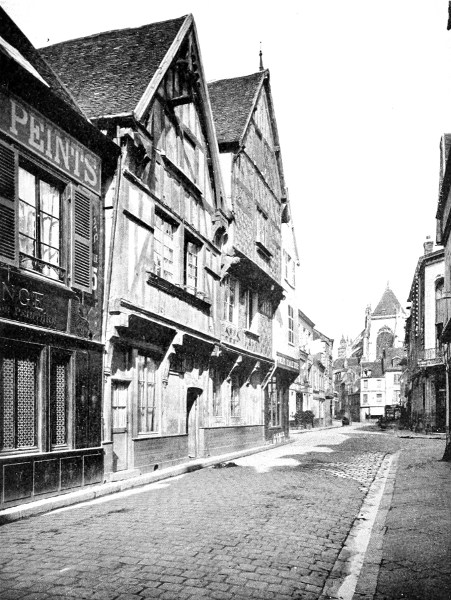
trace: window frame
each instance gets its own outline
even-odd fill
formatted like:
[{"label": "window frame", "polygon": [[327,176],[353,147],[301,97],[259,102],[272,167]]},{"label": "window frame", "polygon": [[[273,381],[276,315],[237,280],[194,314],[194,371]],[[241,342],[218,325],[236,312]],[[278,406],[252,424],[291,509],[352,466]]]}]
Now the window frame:
[{"label": "window frame", "polygon": [[[138,413],[137,426],[139,436],[154,435],[160,433],[160,421],[159,400],[156,388],[157,362],[150,356],[139,352],[137,355],[137,409]],[[149,403],[153,406],[151,414],[151,423],[150,428],[148,423],[149,411]],[[149,387],[152,391],[149,397]],[[144,408],[145,415],[141,414]],[[143,426],[143,419],[144,421],[144,429]]]},{"label": "window frame", "polygon": [[[222,311],[223,320],[229,323],[236,325],[237,323],[239,296],[239,280],[228,274],[223,281],[223,313]],[[233,298],[233,302],[231,302],[231,298]]]},{"label": "window frame", "polygon": [[295,335],[294,314],[294,307],[290,305],[287,305],[288,315],[288,344],[293,345],[294,345],[295,341]]},{"label": "window frame", "polygon": [[[171,219],[166,218],[166,215],[156,210],[154,218],[154,227],[152,253],[152,265],[153,273],[159,277],[173,283],[177,283],[177,256],[176,252],[177,246],[177,242],[176,238],[178,227]],[[166,258],[165,253],[166,248],[172,255],[172,272],[165,270],[165,262]],[[172,230],[172,238],[165,230],[166,226]],[[157,244],[161,245],[161,253],[157,249]],[[158,262],[155,258],[158,256],[160,260],[159,267],[157,267]],[[166,277],[166,272],[171,273],[171,278]],[[166,243],[169,238],[173,244]],[[161,221],[162,227],[158,227]],[[158,237],[156,232],[159,232]]]},{"label": "window frame", "polygon": [[[19,246],[18,247],[20,268],[35,273],[52,280],[67,282],[67,267],[64,254],[63,231],[65,226],[64,199],[67,187],[61,179],[56,177],[48,171],[43,169],[24,156],[20,156],[17,168],[18,227]],[[42,190],[42,183],[51,186],[58,194],[58,216],[56,217],[45,211],[43,207],[45,196]],[[44,240],[45,235],[44,230],[45,215],[58,221],[58,247],[52,246]],[[21,208],[24,204],[35,211],[34,226],[34,237],[30,237],[29,233],[21,229]],[[34,206],[26,199],[21,197],[21,172],[26,173],[34,178],[33,186],[35,202]],[[58,265],[43,259],[43,246],[56,250],[59,256]],[[21,247],[21,241],[23,237],[31,240],[34,247],[32,254],[24,252]],[[56,277],[43,273],[46,268],[55,271]],[[24,261],[31,261],[31,267],[24,266]]]}]

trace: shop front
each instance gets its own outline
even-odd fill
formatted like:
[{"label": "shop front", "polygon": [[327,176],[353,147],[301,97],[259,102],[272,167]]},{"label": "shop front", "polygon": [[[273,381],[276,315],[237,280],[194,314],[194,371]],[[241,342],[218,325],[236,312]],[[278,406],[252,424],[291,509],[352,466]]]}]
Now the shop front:
[{"label": "shop front", "polygon": [[[98,155],[50,119],[16,96],[0,92],[0,506],[7,507],[66,492],[103,480],[103,453],[101,442],[102,358],[101,328],[102,256],[102,225],[100,216],[101,160]],[[86,121],[82,127],[92,129]]]}]

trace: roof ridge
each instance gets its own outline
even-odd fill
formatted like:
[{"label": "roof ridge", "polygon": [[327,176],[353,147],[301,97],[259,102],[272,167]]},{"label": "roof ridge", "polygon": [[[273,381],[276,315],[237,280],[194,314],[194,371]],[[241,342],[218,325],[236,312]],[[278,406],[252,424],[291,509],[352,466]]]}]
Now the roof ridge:
[{"label": "roof ridge", "polygon": [[207,81],[207,85],[218,83],[226,81],[232,81],[254,77],[256,75],[266,75],[269,71],[269,69],[265,69],[262,71],[256,71],[256,72],[245,75],[233,77],[226,77],[224,78],[211,80]]},{"label": "roof ridge", "polygon": [[125,32],[130,31],[130,32],[144,29],[148,27],[154,26],[186,19],[191,13],[184,14],[185,15],[171,19],[167,19],[162,21],[154,22],[149,23],[135,27],[128,27],[113,29],[101,32],[95,33],[90,35],[73,38],[38,48],[38,50],[45,50],[49,48],[54,48],[63,44],[67,44],[73,42],[77,42],[83,40],[93,39],[101,37],[110,34],[118,32],[124,33]]}]

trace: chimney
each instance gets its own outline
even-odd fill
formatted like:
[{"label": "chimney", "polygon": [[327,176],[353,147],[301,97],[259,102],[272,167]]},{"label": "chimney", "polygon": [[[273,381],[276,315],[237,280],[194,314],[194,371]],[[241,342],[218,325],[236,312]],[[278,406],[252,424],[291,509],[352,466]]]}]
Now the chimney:
[{"label": "chimney", "polygon": [[426,240],[423,245],[424,249],[424,255],[427,255],[433,252],[434,243],[433,240],[430,239],[430,236],[428,236],[427,235]]}]

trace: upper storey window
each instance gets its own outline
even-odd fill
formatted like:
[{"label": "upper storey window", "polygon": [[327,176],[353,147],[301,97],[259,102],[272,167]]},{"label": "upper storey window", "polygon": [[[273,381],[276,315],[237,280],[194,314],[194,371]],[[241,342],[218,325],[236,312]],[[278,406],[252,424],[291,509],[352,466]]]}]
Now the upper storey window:
[{"label": "upper storey window", "polygon": [[70,183],[56,172],[34,162],[32,158],[25,155],[12,147],[0,142],[0,261],[90,293],[96,283],[93,265],[93,205],[97,197],[90,193],[86,188]]},{"label": "upper storey window", "polygon": [[295,262],[291,256],[284,250],[283,254],[284,256],[284,276],[286,281],[293,287],[295,286]]},{"label": "upper storey window", "polygon": [[169,281],[174,281],[174,242],[175,226],[156,214],[155,217],[154,244],[154,272],[161,277]]},{"label": "upper storey window", "polygon": [[60,265],[61,252],[60,248],[61,202],[60,191],[56,186],[23,167],[19,167],[19,247],[21,255],[21,265],[28,269],[36,271],[54,279],[60,279],[61,272]]}]

